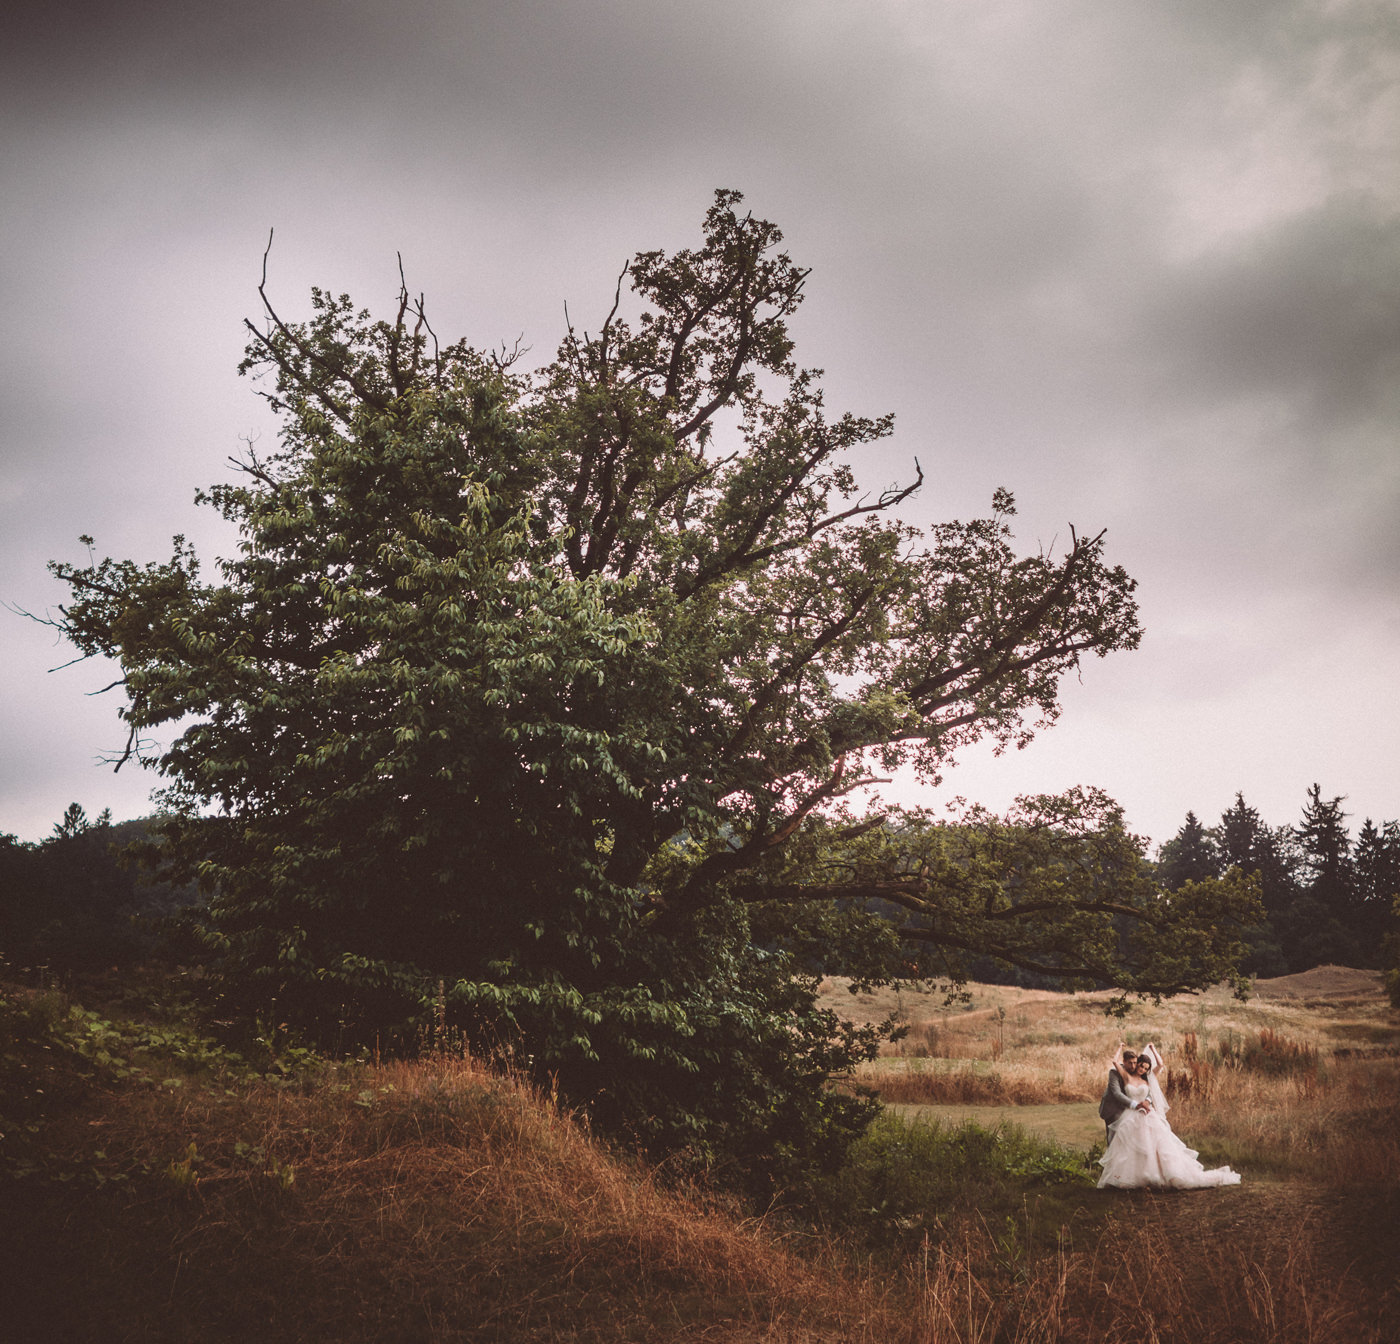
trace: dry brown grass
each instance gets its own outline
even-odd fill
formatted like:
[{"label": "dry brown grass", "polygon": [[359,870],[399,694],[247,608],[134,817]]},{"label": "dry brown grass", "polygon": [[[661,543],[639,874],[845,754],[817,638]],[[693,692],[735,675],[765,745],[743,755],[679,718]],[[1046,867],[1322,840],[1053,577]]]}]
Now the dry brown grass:
[{"label": "dry brown grass", "polygon": [[1342,1057],[1318,1071],[1285,1076],[1234,1069],[1217,1070],[1210,1090],[1175,1096],[1170,1118],[1176,1131],[1210,1141],[1213,1152],[1246,1169],[1291,1173],[1334,1186],[1400,1182],[1400,1062],[1393,1058]]},{"label": "dry brown grass", "polygon": [[1322,1344],[1329,1341],[1386,1339],[1385,1327],[1358,1306],[1355,1284],[1328,1281],[1313,1262],[1310,1238],[1300,1228],[1279,1252],[1265,1259],[1250,1245],[1201,1245],[1196,1256],[1183,1259],[1180,1244],[1149,1223],[1115,1221],[1090,1251],[1064,1250],[1020,1266],[1001,1239],[970,1232],[963,1241],[938,1250],[910,1275],[917,1311],[902,1339],[932,1343],[988,1341],[1009,1344],[1058,1344],[1062,1341],[1154,1341],[1160,1344],[1234,1344],[1255,1340],[1281,1344]]},{"label": "dry brown grass", "polygon": [[[1013,1329],[989,1316],[983,1338],[1273,1340],[1391,1337],[1399,1304],[1393,1271],[1400,1195],[1400,1025],[1374,974],[1331,967],[1263,986],[1244,1004],[1222,990],[1133,1008],[1125,1024],[1103,1018],[1103,995],[1069,995],[972,984],[970,1003],[947,1005],[937,994],[848,995],[840,982],[827,986],[827,1002],[861,1021],[893,1015],[912,1029],[861,1074],[889,1103],[1000,1106],[1014,1124],[1019,1106],[1095,1101],[1102,1090],[1108,1059],[1117,1041],[1156,1042],[1168,1058],[1173,1127],[1200,1147],[1209,1165],[1227,1161],[1247,1172],[1242,1197],[1230,1203],[1129,1204],[1130,1215],[1088,1250],[1041,1263],[1023,1278],[1024,1308]],[[987,1253],[967,1264],[968,1284],[986,1281]],[[1348,1243],[1343,1225],[1367,1228],[1366,1236]],[[1359,1266],[1364,1286],[1345,1277],[1352,1264]]]},{"label": "dry brown grass", "polygon": [[890,1104],[953,1104],[1023,1106],[1084,1100],[1082,1093],[1062,1076],[1046,1078],[1038,1068],[1008,1061],[997,1065],[981,1065],[975,1060],[919,1058],[889,1059],[862,1068],[857,1075],[860,1082],[876,1087],[882,1100]]},{"label": "dry brown grass", "polygon": [[892,1104],[1029,1106],[1096,1100],[1103,1088],[1108,1059],[1118,1041],[1157,1043],[1165,1057],[1175,1127],[1210,1141],[1220,1160],[1238,1160],[1280,1170],[1322,1171],[1326,1180],[1363,1182],[1400,1171],[1392,1138],[1400,1111],[1400,1024],[1374,974],[1332,967],[1256,986],[1256,994],[1243,1004],[1223,989],[1133,1007],[1125,1023],[1104,1017],[1105,994],[1069,994],[970,984],[970,1003],[947,1005],[940,994],[886,991],[852,997],[838,980],[825,985],[825,1002],[860,1021],[892,1016],[910,1027],[857,1077]]},{"label": "dry brown grass", "polygon": [[[111,1245],[141,1248],[135,1260],[92,1274],[85,1308],[90,1334],[65,1328],[64,1338],[202,1339],[195,1322],[238,1322],[245,1339],[626,1339],[634,1328],[653,1338],[657,1308],[673,1317],[664,1330],[714,1325],[736,1315],[781,1337],[788,1324],[848,1316],[844,1293],[814,1264],[787,1251],[763,1226],[696,1193],[665,1190],[652,1172],[606,1153],[574,1118],[520,1084],[461,1057],[351,1070],[304,1093],[265,1085],[128,1093],[64,1124],[71,1163],[132,1174],[130,1185],[104,1185],[100,1199]],[[130,1233],[154,1209],[168,1222],[153,1243]],[[237,1264],[236,1295],[226,1272]]]},{"label": "dry brown grass", "polygon": [[[1300,1229],[1279,1254],[1240,1243],[1184,1255],[1151,1220],[1129,1218],[1064,1239],[1053,1253],[1033,1256],[1012,1229],[990,1229],[974,1220],[898,1265],[871,1266],[819,1237],[793,1246],[777,1227],[694,1191],[668,1191],[646,1170],[608,1154],[572,1117],[513,1081],[495,1078],[473,1061],[440,1059],[342,1074],[305,1093],[259,1085],[108,1096],[101,1126],[86,1112],[68,1117],[67,1141],[74,1151],[99,1128],[104,1154],[147,1176],[88,1195],[80,1228],[71,1204],[9,1203],[6,1261],[27,1276],[9,1323],[25,1339],[187,1341],[214,1339],[384,1341],[864,1341],[868,1344],[1043,1344],[1063,1340],[1148,1340],[1185,1344],[1267,1339],[1283,1344],[1340,1344],[1384,1338],[1358,1313],[1355,1283],[1314,1271],[1311,1242]],[[24,1246],[15,1244],[15,1212],[30,1214]],[[55,1259],[41,1277],[35,1253]]]},{"label": "dry brown grass", "polygon": [[[1373,1296],[1305,1217],[1271,1216],[1250,1231],[1201,1219],[1212,1193],[1193,1203],[1151,1198],[1087,1205],[1048,1253],[1029,1249],[1030,1234],[949,1213],[946,1238],[893,1262],[745,1210],[707,1191],[671,1188],[655,1173],[606,1149],[554,1102],[460,1054],[378,1067],[342,1067],[301,1088],[200,1077],[172,1087],[156,1078],[77,1084],[48,1130],[49,1176],[0,1187],[0,1288],[12,1337],[29,1341],[337,1340],[337,1344],[460,1341],[867,1341],[871,1344],[1031,1344],[1050,1340],[1352,1344],[1385,1339]],[[1383,1107],[1395,1105],[1391,1061],[1331,1057],[1328,1088],[1309,1097],[1304,1075],[1249,1075],[1232,1094],[1182,1098],[1172,1116],[1180,1128],[1262,1151],[1283,1140],[1306,1151],[1316,1179],[1396,1181],[1396,1140],[1374,1142]],[[918,1067],[1044,1082],[1044,1060],[1020,1058],[1022,1035],[1060,1031],[1054,1014],[1034,999],[1006,1010],[1001,1061],[888,1059],[888,1068]],[[1084,1015],[1078,1048],[1091,1057],[1105,1028]],[[1053,1067],[1075,1077],[1065,1054]]]}]

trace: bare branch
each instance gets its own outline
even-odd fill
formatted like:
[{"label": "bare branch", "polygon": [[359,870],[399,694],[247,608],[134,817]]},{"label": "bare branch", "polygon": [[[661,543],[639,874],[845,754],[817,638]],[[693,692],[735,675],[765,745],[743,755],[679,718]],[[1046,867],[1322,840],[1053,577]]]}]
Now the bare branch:
[{"label": "bare branch", "polygon": [[[346,367],[330,365],[294,333],[275,310],[266,294],[267,266],[273,235],[270,229],[268,243],[263,256],[262,275],[258,290],[266,315],[283,339],[310,364],[324,371],[332,378],[342,378],[362,401],[381,410],[386,406],[385,400],[364,387]],[[248,319],[244,319],[245,326],[282,372],[299,386],[307,387],[306,383],[271,338],[261,331]],[[308,389],[325,408],[347,425],[352,421],[352,413],[320,386],[313,384]]]}]

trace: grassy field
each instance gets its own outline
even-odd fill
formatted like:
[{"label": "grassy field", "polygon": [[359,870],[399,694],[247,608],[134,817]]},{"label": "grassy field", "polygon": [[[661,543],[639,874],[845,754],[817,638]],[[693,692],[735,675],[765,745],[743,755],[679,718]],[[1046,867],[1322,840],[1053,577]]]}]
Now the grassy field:
[{"label": "grassy field", "polygon": [[[1297,986],[1268,986],[1247,1006],[1218,995],[1135,1009],[1124,1027],[1103,1020],[1096,1000],[975,986],[969,1007],[944,1009],[936,995],[854,998],[832,984],[832,1001],[857,1014],[904,1013],[914,1030],[866,1079],[903,1097],[891,1111],[953,1115],[972,1108],[987,1128],[883,1121],[844,1170],[788,1209],[754,1210],[713,1189],[682,1187],[599,1144],[576,1115],[459,1053],[395,1063],[327,1064],[274,1040],[258,1058],[235,1059],[157,995],[0,988],[0,1337],[20,1341],[541,1341],[858,1341],[933,1344],[1128,1339],[1217,1344],[1248,1340],[1333,1344],[1391,1340],[1400,1301],[1400,1181],[1397,1022],[1369,983],[1334,972]],[[1229,1160],[1246,1174],[1243,1186],[1178,1195],[1094,1190],[1090,1125],[1107,1054],[1119,1036],[1156,1039],[1181,1077],[1171,1119],[1207,1160]],[[1067,1142],[1061,1149],[1022,1137],[1021,1121]]]},{"label": "grassy field", "polygon": [[1400,1064],[1400,1022],[1383,994],[1380,973],[1321,966],[1306,974],[1259,982],[1244,1003],[1222,988],[1152,1004],[1135,1004],[1124,1021],[1104,1017],[1105,994],[1069,994],[972,984],[969,1002],[949,1005],[938,991],[851,994],[843,981],[827,982],[823,997],[830,1007],[859,1021],[893,1017],[909,1029],[857,1078],[906,1115],[944,1119],[1010,1120],[1060,1141],[1087,1147],[1104,1139],[1095,1108],[1115,1045],[1155,1043],[1163,1054],[1174,1129],[1200,1140],[1201,1153],[1264,1173],[1277,1172],[1345,1182],[1382,1179],[1400,1169],[1400,1125],[1382,1123],[1388,1116],[1398,1122],[1396,1085]]}]

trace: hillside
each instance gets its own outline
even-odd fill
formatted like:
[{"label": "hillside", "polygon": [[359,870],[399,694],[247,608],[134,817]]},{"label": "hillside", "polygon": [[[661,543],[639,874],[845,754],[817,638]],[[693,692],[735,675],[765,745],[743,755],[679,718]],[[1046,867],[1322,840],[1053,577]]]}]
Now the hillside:
[{"label": "hillside", "polygon": [[[8,1338],[27,1341],[457,1341],[944,1341],[1120,1338],[1152,1310],[1158,1339],[1182,1344],[1250,1338],[1267,1318],[1276,1340],[1381,1340],[1376,1272],[1351,1254],[1343,1225],[1359,1214],[1373,1230],[1391,1211],[1397,1166],[1393,1142],[1370,1171],[1368,1190],[1338,1186],[1327,1202],[1326,1245],[1306,1234],[1297,1188],[1251,1171],[1245,1202],[1211,1191],[1185,1200],[1094,1191],[1082,1158],[981,1129],[882,1126],[800,1208],[759,1210],[611,1152],[550,1100],[452,1050],[409,1062],[325,1062],[274,1036],[243,1058],[203,1036],[177,995],[105,991],[100,1014],[55,991],[0,985],[0,1263]],[[1264,1296],[1242,1290],[1263,1272],[1271,1286]],[[1380,1122],[1358,1112],[1357,1133]],[[1223,1238],[1202,1248],[1203,1228]]]}]

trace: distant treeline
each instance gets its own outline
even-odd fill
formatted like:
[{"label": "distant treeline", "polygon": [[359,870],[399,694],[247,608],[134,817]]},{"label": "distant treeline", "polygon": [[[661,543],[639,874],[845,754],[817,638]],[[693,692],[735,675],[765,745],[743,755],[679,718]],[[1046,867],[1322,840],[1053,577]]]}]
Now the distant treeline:
[{"label": "distant treeline", "polygon": [[12,835],[0,834],[0,960],[13,967],[44,966],[61,971],[93,971],[186,950],[172,917],[198,900],[193,887],[183,889],[152,881],[138,866],[122,858],[122,851],[147,838],[149,819],[112,823],[109,811],[90,821],[81,805],[72,803],[47,839],[37,843],[22,842]]},{"label": "distant treeline", "polygon": [[[1169,890],[1237,868],[1259,876],[1266,919],[1246,933],[1249,953],[1242,969],[1261,977],[1277,976],[1328,963],[1375,969],[1394,964],[1400,877],[1400,822],[1365,820],[1354,839],[1348,831],[1342,796],[1326,800],[1314,784],[1296,826],[1268,826],[1240,794],[1215,826],[1207,827],[1190,811],[1177,834],[1161,846],[1155,867],[1158,881]],[[154,881],[121,853],[147,837],[151,818],[113,824],[107,811],[93,821],[73,802],[45,841],[30,844],[0,833],[0,959],[14,966],[43,965],[59,970],[94,970],[162,955],[187,959],[200,955],[186,923],[176,917],[199,902],[197,891]],[[974,978],[992,983],[1040,984],[1040,978],[984,957],[971,968]]]},{"label": "distant treeline", "polygon": [[1189,881],[1218,876],[1233,867],[1259,875],[1266,920],[1247,934],[1250,952],[1243,969],[1260,977],[1278,976],[1329,963],[1372,969],[1393,964],[1394,956],[1387,943],[1395,937],[1400,886],[1400,822],[1365,819],[1354,839],[1346,826],[1345,797],[1324,798],[1317,784],[1310,789],[1297,826],[1269,826],[1240,794],[1214,827],[1205,827],[1191,811],[1175,836],[1161,846],[1157,863],[1159,882],[1174,891]]}]

